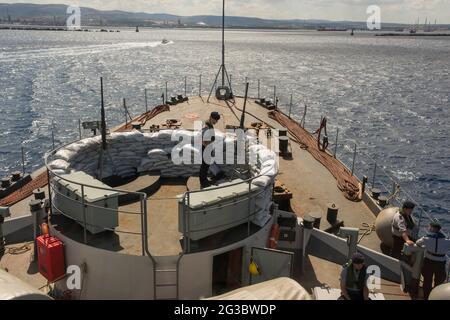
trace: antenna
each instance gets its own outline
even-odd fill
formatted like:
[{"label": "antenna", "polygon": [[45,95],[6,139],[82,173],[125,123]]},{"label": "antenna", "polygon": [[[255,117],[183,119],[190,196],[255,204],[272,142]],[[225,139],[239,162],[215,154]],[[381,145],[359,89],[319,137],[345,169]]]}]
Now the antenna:
[{"label": "antenna", "polygon": [[222,63],[216,76],[207,101],[209,104],[209,101],[218,81],[219,76],[221,73],[222,81],[221,86],[218,87],[215,93],[216,98],[219,100],[228,100],[233,98],[233,93],[231,87],[231,82],[225,64],[225,0],[223,0],[222,17]]}]

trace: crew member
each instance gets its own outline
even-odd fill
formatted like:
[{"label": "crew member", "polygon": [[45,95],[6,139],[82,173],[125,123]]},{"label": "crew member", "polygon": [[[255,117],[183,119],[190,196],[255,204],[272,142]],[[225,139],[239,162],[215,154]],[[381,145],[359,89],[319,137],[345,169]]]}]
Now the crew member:
[{"label": "crew member", "polygon": [[367,268],[365,265],[365,260],[363,255],[359,253],[355,253],[352,257],[351,261],[344,266],[340,276],[340,282],[341,292],[342,296],[338,299],[343,300],[369,300],[369,290],[367,286],[368,279]]},{"label": "crew member", "polygon": [[214,142],[215,138],[213,133],[214,126],[221,118],[219,112],[212,112],[209,118],[206,122],[202,130],[202,163],[199,175],[201,188],[203,189],[209,187],[210,183],[208,179],[208,174],[210,163],[205,162],[205,155],[204,155],[206,147],[211,143]]},{"label": "crew member", "polygon": [[[427,300],[433,288],[439,285],[445,282],[446,278],[446,255],[450,250],[450,239],[447,239],[445,235],[441,231],[441,224],[437,221],[432,221],[429,226],[429,231],[427,235],[418,240],[416,244],[425,248],[425,256],[422,270],[424,298]],[[434,287],[433,286],[433,277],[434,279]]]},{"label": "crew member", "polygon": [[412,235],[416,226],[412,216],[412,213],[415,207],[415,204],[409,201],[408,201],[403,204],[402,210],[401,208],[394,216],[392,223],[391,228],[393,239],[393,245],[391,249],[391,256],[395,258],[400,260],[402,257],[402,253],[403,247],[405,243],[409,245],[414,245]]}]

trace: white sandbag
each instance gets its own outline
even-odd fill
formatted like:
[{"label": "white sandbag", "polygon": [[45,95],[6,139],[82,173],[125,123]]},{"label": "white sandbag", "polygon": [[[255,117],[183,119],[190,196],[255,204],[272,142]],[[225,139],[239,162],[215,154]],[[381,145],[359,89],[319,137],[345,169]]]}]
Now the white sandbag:
[{"label": "white sandbag", "polygon": [[164,156],[167,157],[167,152],[162,149],[154,149],[152,150],[151,150],[147,153],[148,157],[160,156]]},{"label": "white sandbag", "polygon": [[61,159],[57,159],[49,164],[49,168],[52,170],[67,170],[69,166],[69,163],[66,161]]},{"label": "white sandbag", "polygon": [[263,163],[264,163],[269,160],[273,160],[276,158],[276,154],[273,152],[269,150],[264,148],[259,151],[258,152],[258,159]]},{"label": "white sandbag", "polygon": [[70,162],[71,158],[75,156],[76,154],[76,153],[67,149],[62,149],[58,151],[54,156],[55,159],[60,159],[64,160],[68,162]]},{"label": "white sandbag", "polygon": [[253,185],[261,187],[265,187],[272,183],[272,179],[268,176],[262,176],[253,180],[252,183]]}]

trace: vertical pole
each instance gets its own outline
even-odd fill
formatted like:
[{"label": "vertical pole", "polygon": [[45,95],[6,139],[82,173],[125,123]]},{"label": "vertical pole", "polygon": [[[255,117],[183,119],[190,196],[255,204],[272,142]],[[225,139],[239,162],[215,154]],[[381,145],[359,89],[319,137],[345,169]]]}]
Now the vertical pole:
[{"label": "vertical pole", "polygon": [[293,103],[293,94],[291,94],[290,99],[290,103],[289,114],[289,118],[291,118],[292,107]]},{"label": "vertical pole", "polygon": [[202,87],[202,76],[200,73],[199,78],[199,97],[201,97]]},{"label": "vertical pole", "polygon": [[165,85],[165,104],[168,100],[168,83],[166,80]]},{"label": "vertical pole", "polygon": [[247,231],[247,237],[250,237],[250,232],[251,232],[250,228],[251,220],[251,190],[252,182],[249,182],[249,186],[248,195],[250,197],[248,201],[248,214]]},{"label": "vertical pole", "polygon": [[125,122],[126,126],[128,123],[127,111],[126,104],[126,100],[127,99],[123,98],[123,103],[125,118],[126,121]]},{"label": "vertical pole", "polygon": [[246,82],[245,95],[244,100],[244,104],[241,119],[240,124],[240,128],[243,129],[244,129],[245,123],[245,119],[246,107],[248,94],[249,84],[250,83]]},{"label": "vertical pole", "polygon": [[103,79],[101,76],[101,125],[102,145],[102,149],[105,150],[106,150],[107,145],[106,138],[106,120],[104,104],[104,98],[103,83]]},{"label": "vertical pole", "polygon": [[375,188],[376,175],[377,169],[377,163],[375,162],[374,166],[373,177],[372,184],[372,188]]},{"label": "vertical pole", "polygon": [[232,76],[230,73],[229,77],[230,87],[232,86]]},{"label": "vertical pole", "polygon": [[144,202],[145,200],[143,196],[140,196],[141,214],[141,238],[142,252],[142,256],[145,256],[145,246],[144,229]]},{"label": "vertical pole", "polygon": [[22,169],[24,176],[25,174],[25,154],[23,145],[21,146],[22,160]]},{"label": "vertical pole", "polygon": [[184,87],[185,97],[187,97],[187,76],[185,76],[184,81]]},{"label": "vertical pole", "polygon": [[225,0],[223,0],[223,6],[222,25],[222,87],[225,86]]},{"label": "vertical pole", "polygon": [[55,150],[55,146],[54,131],[54,122],[52,119],[52,126],[51,130],[52,140],[52,150]]},{"label": "vertical pole", "polygon": [[262,98],[260,96],[260,79],[258,79],[258,99]]},{"label": "vertical pole", "polygon": [[338,157],[337,156],[338,143],[339,135],[339,128],[337,128],[336,138],[335,147],[334,154],[334,158]]},{"label": "vertical pole", "polygon": [[191,243],[190,234],[190,193],[188,193],[188,200],[187,217],[187,253],[190,253],[190,247]]},{"label": "vertical pole", "polygon": [[276,86],[274,86],[274,94],[273,103],[276,103]]},{"label": "vertical pole", "polygon": [[87,227],[86,214],[85,197],[84,189],[84,185],[81,185],[81,191],[83,216],[83,225],[84,231],[83,229],[84,244],[87,244]]},{"label": "vertical pole", "polygon": [[78,119],[79,134],[79,138],[81,141],[82,137],[82,133],[81,124],[81,119]]},{"label": "vertical pole", "polygon": [[148,111],[148,99],[147,92],[147,88],[145,88],[145,110],[147,114]]},{"label": "vertical pole", "polygon": [[50,172],[48,168],[47,171],[47,177],[48,185],[47,183],[48,189],[48,190],[49,208],[49,215],[51,216],[53,213],[52,194],[51,196],[52,189],[51,186],[51,181]]},{"label": "vertical pole", "polygon": [[352,176],[354,175],[355,165],[357,150],[357,146],[355,143],[354,150],[353,160],[352,169]]}]

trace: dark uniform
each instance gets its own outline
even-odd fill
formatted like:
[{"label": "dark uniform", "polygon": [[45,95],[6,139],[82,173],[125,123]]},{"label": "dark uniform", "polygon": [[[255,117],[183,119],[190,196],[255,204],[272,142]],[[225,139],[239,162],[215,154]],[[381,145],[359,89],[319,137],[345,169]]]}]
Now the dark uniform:
[{"label": "dark uniform", "polygon": [[393,245],[391,249],[390,255],[395,258],[400,260],[402,257],[401,251],[402,252],[405,241],[402,236],[403,232],[407,232],[409,237],[411,238],[413,233],[416,226],[412,216],[404,214],[401,208],[394,216],[391,227],[391,229],[393,240]]},{"label": "dark uniform", "polygon": [[[210,164],[206,163],[205,160],[204,151],[205,153],[206,146],[202,144],[202,162],[199,175],[201,188],[203,189],[209,186],[210,183],[207,177],[208,177],[208,173],[210,165]],[[213,141],[215,137],[211,137],[211,139],[205,139],[205,136],[208,131],[214,129],[214,127],[209,120],[207,121],[206,121],[204,126],[202,130],[202,137],[205,141],[208,140]]]},{"label": "dark uniform", "polygon": [[425,248],[425,256],[422,270],[424,297],[427,300],[433,288],[433,277],[434,279],[434,287],[435,287],[445,282],[447,277],[446,270],[446,255],[450,250],[450,239],[446,239],[445,235],[439,231],[440,232],[430,232],[425,236],[418,240],[416,244]]},{"label": "dark uniform", "polygon": [[[349,296],[350,296],[351,300],[364,300],[364,289],[367,285],[368,276],[367,271],[367,267],[365,266],[360,270],[356,270],[353,266],[351,262],[350,262],[344,266],[341,275],[341,281],[345,282],[345,286]],[[343,295],[342,297],[344,300],[345,298]]]},{"label": "dark uniform", "polygon": [[[367,268],[364,264],[364,256],[359,253],[355,253],[352,257],[351,261],[344,265],[340,277],[341,289],[347,291],[350,300],[365,300],[364,292],[367,287],[367,283],[370,276],[367,273]],[[342,291],[342,295],[338,300],[347,300],[347,298]],[[356,265],[361,266],[357,268]]]}]

